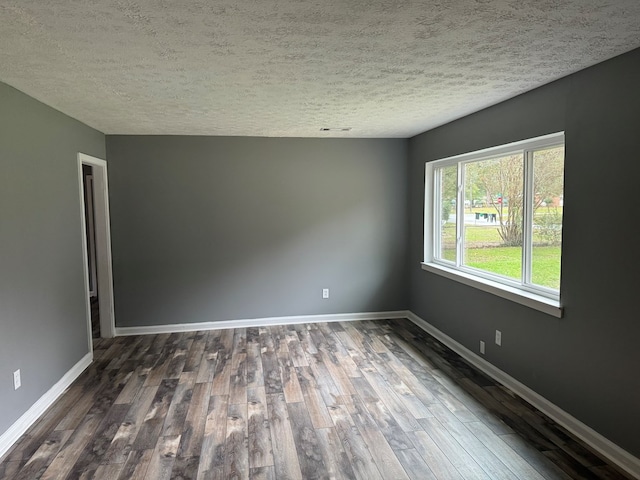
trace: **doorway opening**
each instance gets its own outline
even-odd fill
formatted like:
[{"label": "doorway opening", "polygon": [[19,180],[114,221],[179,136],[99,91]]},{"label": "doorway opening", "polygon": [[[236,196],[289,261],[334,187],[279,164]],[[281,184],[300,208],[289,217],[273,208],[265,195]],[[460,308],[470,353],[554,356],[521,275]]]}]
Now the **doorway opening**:
[{"label": "doorway opening", "polygon": [[100,337],[99,302],[97,284],[96,251],[95,240],[95,217],[94,204],[93,181],[93,166],[88,164],[82,163],[82,169],[85,224],[85,232],[87,248],[87,269],[90,304],[91,330],[93,340]]},{"label": "doorway opening", "polygon": [[108,198],[107,165],[105,161],[84,154],[78,153],[78,165],[82,210],[81,208],[82,224],[83,253],[85,272],[85,285],[88,338],[90,351],[93,351],[93,340],[99,338],[112,338],[115,334],[115,324],[113,304],[113,291]]}]

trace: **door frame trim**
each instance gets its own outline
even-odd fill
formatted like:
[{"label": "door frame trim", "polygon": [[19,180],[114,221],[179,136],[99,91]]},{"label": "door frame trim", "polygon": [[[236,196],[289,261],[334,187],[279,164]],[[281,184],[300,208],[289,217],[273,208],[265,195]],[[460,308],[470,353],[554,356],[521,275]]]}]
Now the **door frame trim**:
[{"label": "door frame trim", "polygon": [[85,205],[82,168],[83,164],[93,166],[94,217],[97,277],[100,321],[100,332],[102,338],[112,338],[115,334],[115,325],[111,245],[107,165],[107,161],[78,152],[78,175],[81,206],[82,246],[85,286],[86,311],[88,330],[88,340],[90,351],[93,351],[90,298],[88,272],[88,255],[86,233]]}]

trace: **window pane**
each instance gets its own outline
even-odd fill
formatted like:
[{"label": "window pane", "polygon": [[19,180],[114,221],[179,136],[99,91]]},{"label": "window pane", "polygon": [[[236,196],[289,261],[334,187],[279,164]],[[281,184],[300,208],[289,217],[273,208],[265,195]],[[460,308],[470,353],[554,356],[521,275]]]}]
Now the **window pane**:
[{"label": "window pane", "polygon": [[465,164],[465,173],[464,198],[465,204],[464,237],[464,265],[511,278],[520,281],[522,274],[523,220],[523,155],[519,154]]},{"label": "window pane", "polygon": [[560,146],[533,152],[534,183],[533,208],[533,221],[532,276],[531,280],[534,284],[559,290],[560,282],[561,250],[563,206],[564,152],[564,147]]},{"label": "window pane", "polygon": [[437,254],[438,258],[454,262],[456,262],[456,207],[457,181],[457,165],[446,167],[440,169],[440,197],[439,201],[440,205],[440,250]]}]

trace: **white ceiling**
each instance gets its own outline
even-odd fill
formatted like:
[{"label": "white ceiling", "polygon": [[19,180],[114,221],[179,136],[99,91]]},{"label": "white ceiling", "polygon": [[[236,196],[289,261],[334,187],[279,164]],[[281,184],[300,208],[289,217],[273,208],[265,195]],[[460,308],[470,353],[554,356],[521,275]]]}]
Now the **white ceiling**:
[{"label": "white ceiling", "polygon": [[[640,46],[640,0],[251,0],[0,0],[0,80],[107,134],[162,134],[321,137],[409,137]],[[352,128],[348,132],[320,132],[321,127]]]}]

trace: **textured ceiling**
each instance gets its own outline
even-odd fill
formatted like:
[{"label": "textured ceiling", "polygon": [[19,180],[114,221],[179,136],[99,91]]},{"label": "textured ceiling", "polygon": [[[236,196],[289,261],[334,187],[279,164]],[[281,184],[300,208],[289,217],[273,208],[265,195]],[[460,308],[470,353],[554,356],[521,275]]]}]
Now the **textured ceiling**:
[{"label": "textured ceiling", "polygon": [[[640,0],[429,0],[203,0],[199,1],[139,0],[0,0],[0,80],[107,134],[168,134],[277,136],[409,137],[640,46]],[[348,131],[321,132],[321,127],[352,128]]]}]

